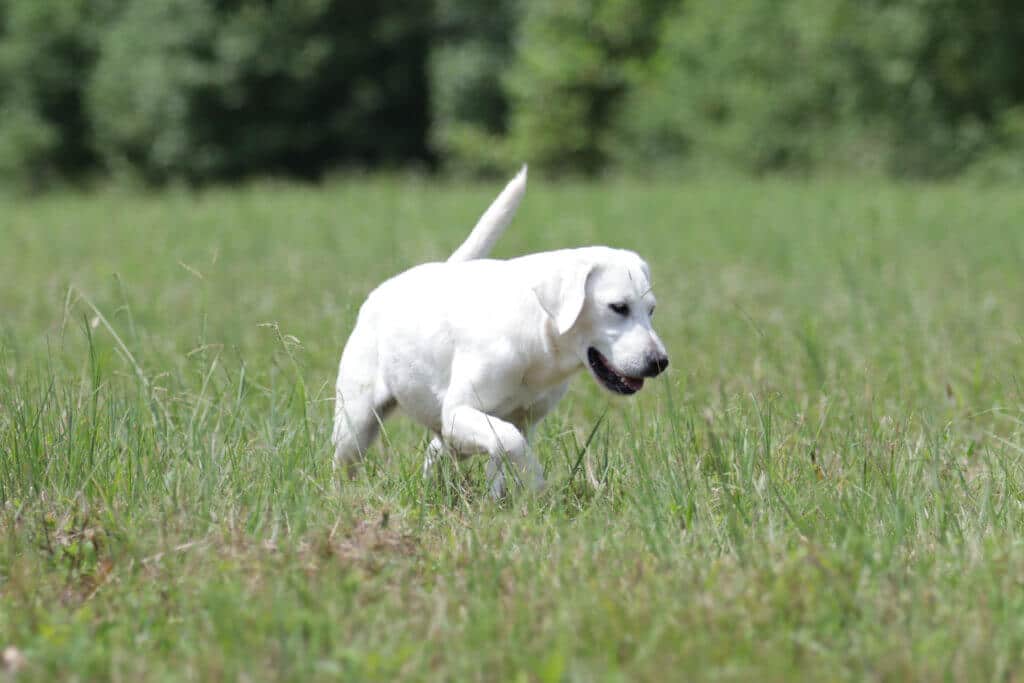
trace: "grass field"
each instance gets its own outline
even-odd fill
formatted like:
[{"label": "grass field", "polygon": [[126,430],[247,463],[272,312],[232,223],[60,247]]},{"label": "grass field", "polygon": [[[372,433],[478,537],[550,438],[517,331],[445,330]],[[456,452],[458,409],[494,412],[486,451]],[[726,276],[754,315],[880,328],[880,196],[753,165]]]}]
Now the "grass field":
[{"label": "grass field", "polygon": [[656,323],[672,357],[672,369],[630,401],[610,397],[583,373],[538,433],[537,448],[552,486],[544,495],[491,502],[479,458],[425,483],[419,474],[426,433],[408,421],[392,421],[357,482],[333,480],[329,439],[332,385],[340,350],[364,295],[382,279],[419,261],[442,258],[457,245],[501,183],[460,187],[412,179],[367,179],[310,188],[271,184],[202,193],[64,195],[5,204],[0,220],[0,648],[9,646],[8,676],[21,680],[792,680],[1023,680],[1024,672],[1024,195],[1018,189],[779,181],[533,185],[497,256],[597,242],[637,249],[651,262],[659,305]]}]

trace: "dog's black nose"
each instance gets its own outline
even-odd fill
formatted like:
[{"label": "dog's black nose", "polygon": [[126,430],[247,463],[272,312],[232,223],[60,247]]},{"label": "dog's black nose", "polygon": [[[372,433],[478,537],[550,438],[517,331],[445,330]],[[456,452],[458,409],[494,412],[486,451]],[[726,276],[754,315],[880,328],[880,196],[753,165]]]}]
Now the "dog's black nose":
[{"label": "dog's black nose", "polygon": [[666,369],[669,364],[669,360],[667,356],[656,356],[651,358],[644,372],[644,377],[655,377]]}]

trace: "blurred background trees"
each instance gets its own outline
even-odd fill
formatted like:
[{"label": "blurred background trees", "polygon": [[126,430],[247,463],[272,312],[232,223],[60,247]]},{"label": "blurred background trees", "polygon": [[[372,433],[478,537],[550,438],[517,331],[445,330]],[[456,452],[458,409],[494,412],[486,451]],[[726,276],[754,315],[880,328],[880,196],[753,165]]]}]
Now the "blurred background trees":
[{"label": "blurred background trees", "polygon": [[550,173],[694,171],[719,168],[743,172],[869,172],[914,177],[942,177],[965,172],[1024,178],[1024,6],[1015,0],[561,0],[393,0],[382,4],[351,0],[0,0],[0,178],[31,187],[123,173],[154,184],[176,179],[196,183],[270,174],[314,178],[332,169],[417,166],[469,173],[505,172],[523,159]]}]

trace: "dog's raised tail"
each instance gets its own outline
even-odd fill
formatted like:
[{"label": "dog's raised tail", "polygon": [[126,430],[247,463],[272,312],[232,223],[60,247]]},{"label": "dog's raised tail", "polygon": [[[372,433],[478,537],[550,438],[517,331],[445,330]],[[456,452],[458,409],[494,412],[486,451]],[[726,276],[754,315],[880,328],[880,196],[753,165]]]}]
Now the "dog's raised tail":
[{"label": "dog's raised tail", "polygon": [[448,262],[467,261],[486,257],[511,221],[525,193],[528,167],[524,164],[521,169],[492,203],[480,218],[467,238],[448,258]]}]

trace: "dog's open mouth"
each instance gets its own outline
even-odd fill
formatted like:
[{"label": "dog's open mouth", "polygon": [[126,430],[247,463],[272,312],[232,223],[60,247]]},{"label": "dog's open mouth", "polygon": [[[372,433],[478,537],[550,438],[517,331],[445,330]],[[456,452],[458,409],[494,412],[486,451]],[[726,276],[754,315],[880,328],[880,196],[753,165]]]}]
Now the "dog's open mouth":
[{"label": "dog's open mouth", "polygon": [[624,375],[613,369],[605,357],[594,348],[590,347],[587,354],[590,367],[597,378],[606,388],[613,392],[625,395],[630,395],[635,393],[643,387],[644,382],[643,378],[635,378]]}]

